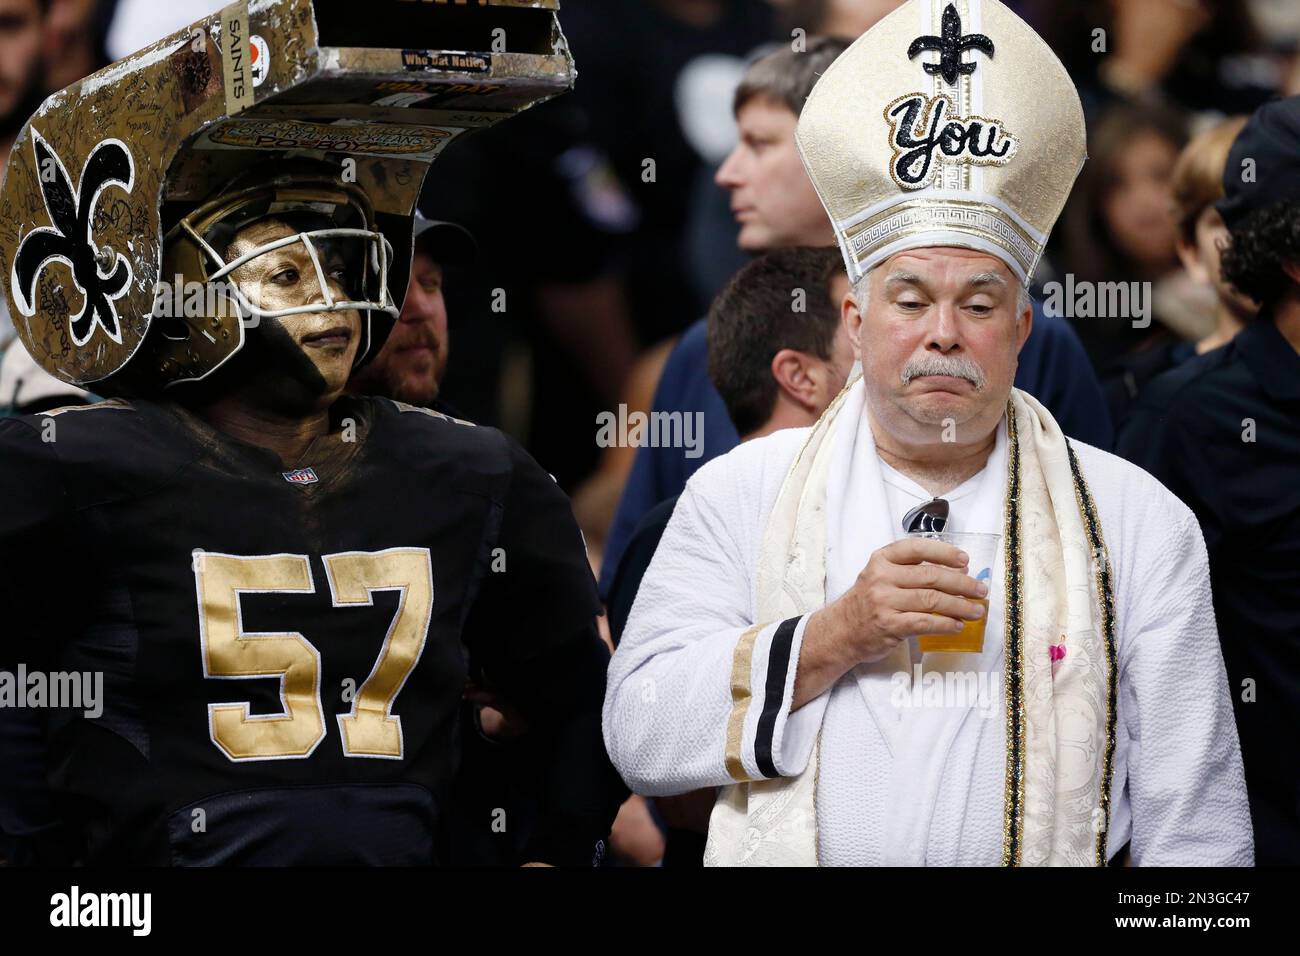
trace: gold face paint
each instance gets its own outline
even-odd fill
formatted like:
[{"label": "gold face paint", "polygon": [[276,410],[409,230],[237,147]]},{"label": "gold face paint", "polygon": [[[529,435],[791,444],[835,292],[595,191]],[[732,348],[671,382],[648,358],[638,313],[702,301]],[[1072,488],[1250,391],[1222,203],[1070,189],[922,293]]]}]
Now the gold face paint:
[{"label": "gold face paint", "polygon": [[[246,298],[260,308],[269,312],[312,305],[323,305],[327,300],[310,253],[301,240],[257,255],[231,272],[231,278]],[[361,317],[356,309],[343,311],[304,312],[276,317],[262,317],[259,321],[278,324],[314,365],[331,392],[342,389],[350,375],[361,339]],[[296,230],[281,219],[270,218],[258,221],[238,232],[225,258],[230,261],[258,247],[295,234]],[[356,298],[348,291],[346,269],[341,257],[330,254],[330,244],[318,243],[317,250],[329,295],[334,301]]]}]

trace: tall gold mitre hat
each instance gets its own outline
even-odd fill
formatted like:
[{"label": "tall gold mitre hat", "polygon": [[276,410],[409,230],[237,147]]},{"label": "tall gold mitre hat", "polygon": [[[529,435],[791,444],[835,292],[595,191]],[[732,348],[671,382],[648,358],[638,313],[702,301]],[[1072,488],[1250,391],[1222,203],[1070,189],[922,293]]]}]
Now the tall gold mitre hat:
[{"label": "tall gold mitre hat", "polygon": [[1077,91],[1062,64],[1034,30],[998,0],[909,0],[853,43],[825,72],[804,104],[795,137],[809,176],[831,218],[851,280],[855,281],[881,261],[907,248],[954,246],[984,251],[1001,259],[1027,284],[1086,156],[1085,123]]}]

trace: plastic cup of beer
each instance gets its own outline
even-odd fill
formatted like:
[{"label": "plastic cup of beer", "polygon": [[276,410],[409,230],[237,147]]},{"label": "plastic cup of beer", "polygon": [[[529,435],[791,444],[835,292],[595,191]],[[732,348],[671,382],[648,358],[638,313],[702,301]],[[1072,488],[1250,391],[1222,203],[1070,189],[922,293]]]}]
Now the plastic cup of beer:
[{"label": "plastic cup of beer", "polygon": [[[908,537],[932,538],[956,546],[969,556],[968,575],[993,589],[992,570],[996,562],[1001,535],[992,533],[946,532],[911,532]],[[962,630],[957,634],[919,635],[919,650],[923,653],[982,653],[989,601],[985,598],[965,598],[985,606],[985,615],[973,620],[965,620]]]}]

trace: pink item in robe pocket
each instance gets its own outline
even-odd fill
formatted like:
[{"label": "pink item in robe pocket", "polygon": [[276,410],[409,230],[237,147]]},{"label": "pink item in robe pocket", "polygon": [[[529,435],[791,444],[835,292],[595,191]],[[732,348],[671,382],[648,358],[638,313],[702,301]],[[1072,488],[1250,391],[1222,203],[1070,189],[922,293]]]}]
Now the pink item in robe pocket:
[{"label": "pink item in robe pocket", "polygon": [[1049,645],[1049,651],[1050,655],[1052,676],[1055,677],[1058,669],[1066,654],[1066,648],[1063,643],[1058,645]]}]

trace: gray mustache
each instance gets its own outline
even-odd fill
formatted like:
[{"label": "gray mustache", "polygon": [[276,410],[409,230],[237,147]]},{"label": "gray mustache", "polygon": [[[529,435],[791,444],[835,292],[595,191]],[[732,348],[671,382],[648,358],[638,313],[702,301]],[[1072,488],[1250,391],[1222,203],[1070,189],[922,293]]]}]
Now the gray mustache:
[{"label": "gray mustache", "polygon": [[962,378],[970,383],[978,390],[982,390],[986,384],[986,377],[981,367],[973,361],[962,357],[933,354],[909,361],[902,371],[901,376],[902,384],[906,385],[916,378],[931,375],[942,375]]}]

